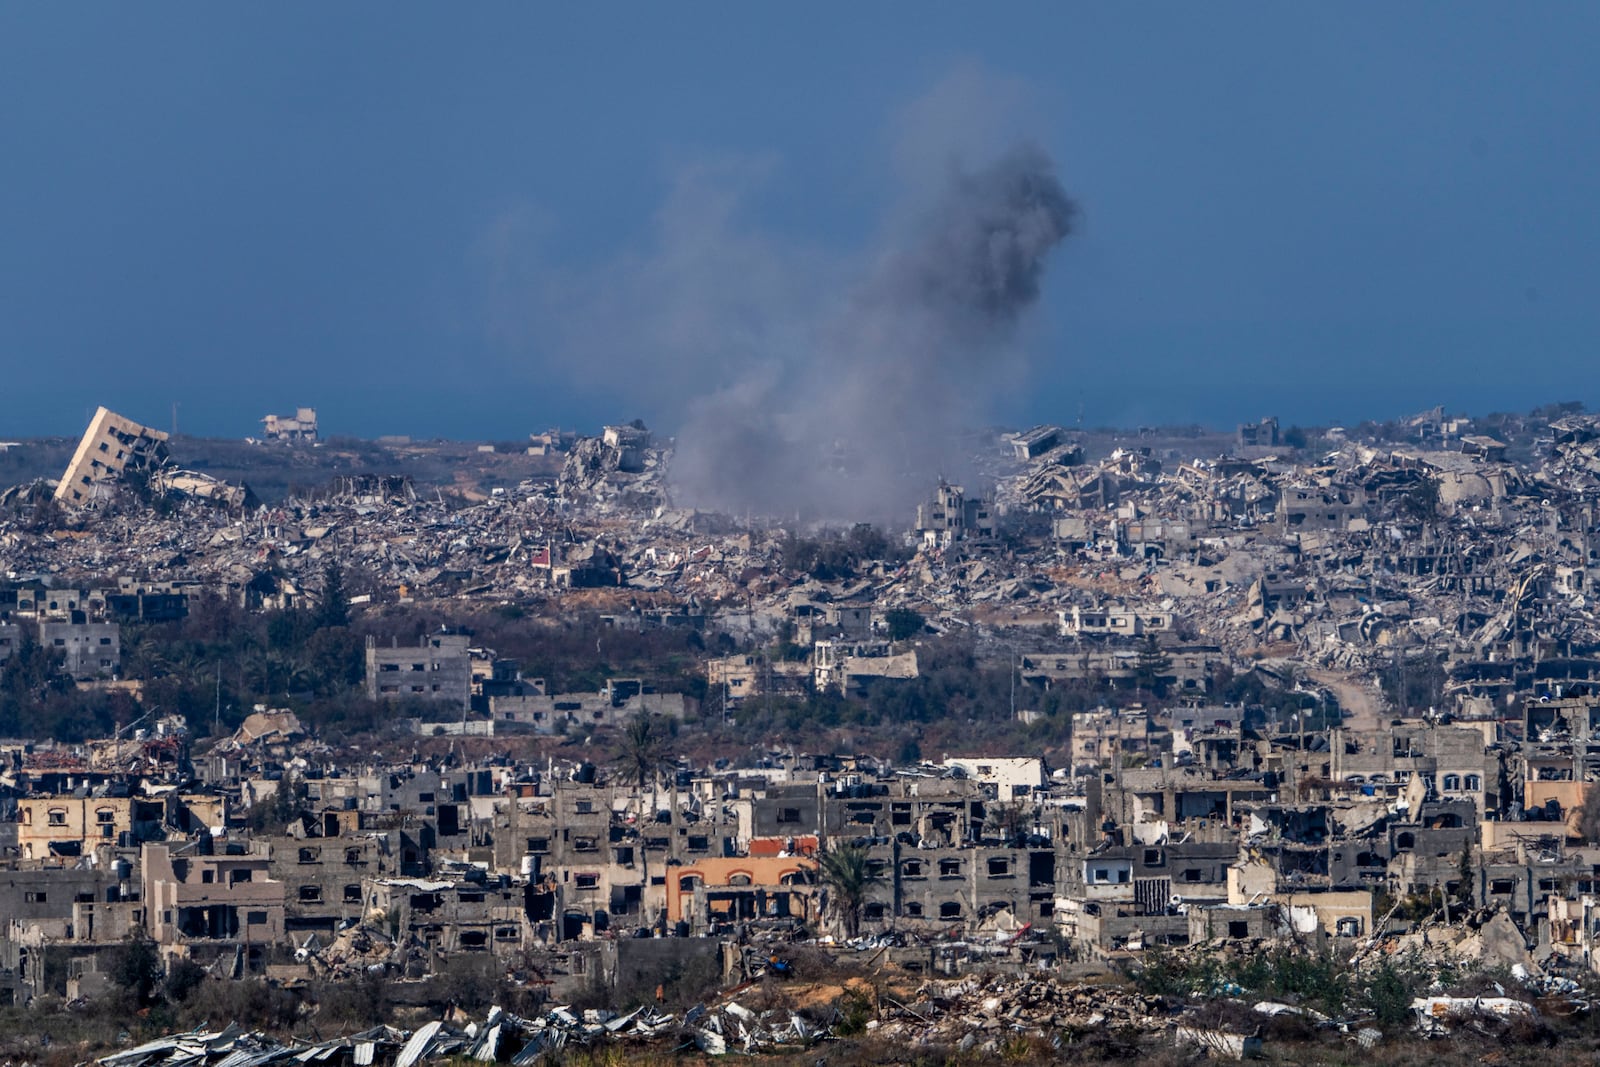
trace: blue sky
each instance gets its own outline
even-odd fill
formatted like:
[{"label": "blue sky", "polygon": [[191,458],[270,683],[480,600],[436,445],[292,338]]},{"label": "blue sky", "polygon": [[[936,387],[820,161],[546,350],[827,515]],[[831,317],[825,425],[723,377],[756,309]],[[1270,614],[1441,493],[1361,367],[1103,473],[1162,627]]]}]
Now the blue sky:
[{"label": "blue sky", "polygon": [[[184,431],[242,437],[265,412],[315,404],[328,431],[505,438],[557,424],[582,427],[639,415],[670,429],[695,389],[670,372],[627,374],[592,334],[659,362],[651,337],[665,315],[713,328],[772,311],[720,298],[727,275],[651,291],[649,314],[629,322],[644,262],[653,280],[690,252],[751,269],[777,262],[765,300],[855,262],[949,157],[975,161],[1019,137],[1044,146],[1082,210],[1080,232],[1058,251],[1025,342],[1032,370],[1001,399],[1006,421],[1229,423],[1274,412],[1291,421],[1356,421],[1442,404],[1479,413],[1593,395],[1600,273],[1600,8],[1592,4],[930,4],[6,5],[0,9],[0,438],[76,431],[97,402],[164,427],[176,401]],[[679,210],[688,175],[718,175],[688,215]]]}]

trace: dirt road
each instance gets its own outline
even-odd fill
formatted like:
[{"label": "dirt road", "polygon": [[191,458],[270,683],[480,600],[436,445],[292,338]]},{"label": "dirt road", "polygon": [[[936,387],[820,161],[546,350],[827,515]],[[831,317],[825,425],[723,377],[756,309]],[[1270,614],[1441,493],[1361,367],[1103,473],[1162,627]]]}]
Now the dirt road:
[{"label": "dirt road", "polygon": [[1344,725],[1351,730],[1374,731],[1381,729],[1384,721],[1384,699],[1375,682],[1362,675],[1326,670],[1308,670],[1305,676],[1333,692],[1345,714]]}]

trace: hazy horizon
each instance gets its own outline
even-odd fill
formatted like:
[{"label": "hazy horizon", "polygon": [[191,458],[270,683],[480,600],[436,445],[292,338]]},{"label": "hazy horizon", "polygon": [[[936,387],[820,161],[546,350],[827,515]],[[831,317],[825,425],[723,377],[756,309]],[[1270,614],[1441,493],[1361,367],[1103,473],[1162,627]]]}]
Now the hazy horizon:
[{"label": "hazy horizon", "polygon": [[1600,9],[1572,3],[1518,10],[1472,2],[1344,7],[1011,4],[980,12],[964,5],[780,8],[617,6],[592,10],[400,5],[255,9],[7,6],[0,16],[0,362],[6,399],[0,438],[76,434],[98,403],[145,422],[206,436],[246,437],[264,415],[314,405],[328,434],[507,439],[555,425],[583,428],[636,417],[674,433],[709,396],[775,362],[802,367],[842,320],[837,308],[954,172],[976,172],[1015,143],[1038,145],[1079,211],[1071,236],[1050,255],[1037,298],[1019,318],[984,415],[1010,423],[1231,425],[1271,414],[1290,424],[1348,424],[1443,406],[1475,414],[1588,397],[1600,316],[1590,296],[1600,284],[1600,116],[1593,108],[1600,72],[1589,55]]}]

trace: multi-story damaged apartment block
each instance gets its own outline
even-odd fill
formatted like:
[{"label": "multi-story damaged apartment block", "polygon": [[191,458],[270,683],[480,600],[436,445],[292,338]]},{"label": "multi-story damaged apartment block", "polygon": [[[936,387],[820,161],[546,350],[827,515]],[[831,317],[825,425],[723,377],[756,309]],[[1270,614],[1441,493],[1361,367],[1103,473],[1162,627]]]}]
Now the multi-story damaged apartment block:
[{"label": "multi-story damaged apartment block", "polygon": [[39,645],[61,657],[61,670],[74,679],[109,677],[117,673],[121,658],[120,624],[112,621],[91,620],[82,612],[74,611],[65,619],[42,618],[36,622],[0,622],[0,663],[6,662],[20,646],[25,634]]},{"label": "multi-story damaged apartment block", "polygon": [[259,503],[246,486],[231,484],[195,470],[178,469],[168,465],[168,435],[111,412],[102,406],[98,408],[54,491],[54,500],[73,508],[99,504],[115,492],[121,483],[135,481],[134,476],[142,476],[142,486],[155,495],[208,502],[237,512]]},{"label": "multi-story damaged apartment block", "polygon": [[264,440],[288,443],[315,443],[318,439],[318,426],[316,409],[309,407],[299,407],[293,416],[266,415],[262,420]]},{"label": "multi-story damaged apartment block", "polygon": [[146,845],[141,855],[143,905],[149,934],[160,946],[188,941],[233,943],[261,949],[284,941],[285,885],[269,878],[270,861],[265,849],[225,848],[221,853],[192,844],[176,849],[170,844]]},{"label": "multi-story damaged apartment block", "polygon": [[984,500],[968,498],[963,487],[947,483],[941,480],[931,501],[917,507],[916,529],[925,544],[931,547],[947,547],[958,541],[993,537],[997,518],[993,503]]},{"label": "multi-story damaged apartment block", "polygon": [[118,479],[127,471],[152,470],[166,459],[168,434],[144,426],[110,411],[102,406],[95,413],[54,493],[55,499],[69,505],[93,503],[99,488]]},{"label": "multi-story damaged apartment block", "polygon": [[443,632],[424,635],[415,646],[399,646],[398,642],[387,648],[379,646],[370,636],[366,644],[366,689],[370,700],[410,700],[439,703],[459,708],[463,712],[469,709],[472,691],[472,671],[468,635]]}]

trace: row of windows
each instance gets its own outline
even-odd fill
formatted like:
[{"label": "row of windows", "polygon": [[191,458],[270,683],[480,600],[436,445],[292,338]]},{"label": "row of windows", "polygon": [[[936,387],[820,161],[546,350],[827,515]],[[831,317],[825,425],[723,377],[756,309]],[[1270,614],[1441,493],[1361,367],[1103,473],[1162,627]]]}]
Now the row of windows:
[{"label": "row of windows", "polygon": [[[1453,773],[1442,776],[1442,792],[1477,792],[1482,790],[1483,786],[1482,776],[1478,774],[1460,774]],[[1387,784],[1388,780],[1386,775],[1379,773],[1369,777],[1358,774],[1347,775],[1344,780],[1350,784]],[[1395,772],[1395,783],[1403,785],[1409,783],[1412,777],[1412,771],[1401,769]],[[1433,775],[1421,775],[1423,782],[1432,789],[1435,779]]]},{"label": "row of windows", "polygon": [[[692,892],[704,885],[703,876],[696,874],[686,874],[679,878],[679,889],[683,892]],[[733,887],[748,887],[754,885],[753,876],[747,872],[734,872],[728,876],[725,885]],[[808,885],[804,872],[798,870],[784,871],[779,878],[779,883],[783,885]]]},{"label": "row of windows", "polygon": [[[67,825],[68,817],[68,810],[61,808],[52,808],[47,811],[47,825],[52,826],[63,827]],[[116,813],[114,809],[97,809],[95,813],[95,822],[103,826],[110,825],[116,823]],[[22,813],[22,825],[32,825],[33,809],[29,808],[23,808]]]},{"label": "row of windows", "polygon": [[[298,850],[298,862],[302,864],[316,864],[321,862],[321,847],[303,847]],[[345,863],[354,865],[363,863],[362,851],[359,847],[345,849]]]},{"label": "row of windows", "polygon": [[[312,884],[300,885],[298,892],[298,898],[301,903],[322,903],[322,887]],[[362,887],[358,884],[348,884],[343,887],[343,899],[345,903],[352,903],[359,904],[362,900]]]},{"label": "row of windows", "polygon": [[[963,914],[962,905],[958,902],[948,901],[940,904],[938,908],[938,918],[942,920],[960,919]],[[888,906],[880,902],[872,902],[867,904],[864,910],[865,919],[875,921],[883,919],[888,914]],[[911,918],[924,917],[925,911],[921,902],[909,901],[903,904],[901,912],[903,916]]]},{"label": "row of windows", "polygon": [[[577,852],[598,852],[600,847],[599,838],[594,836],[579,836],[572,839],[573,850]],[[701,853],[710,851],[709,837],[700,835],[688,836],[685,845],[685,851],[693,853]],[[548,852],[548,839],[538,838],[529,838],[528,843],[528,851],[538,853]],[[646,847],[653,850],[665,850],[669,841],[665,838],[651,838],[646,840]]]}]

